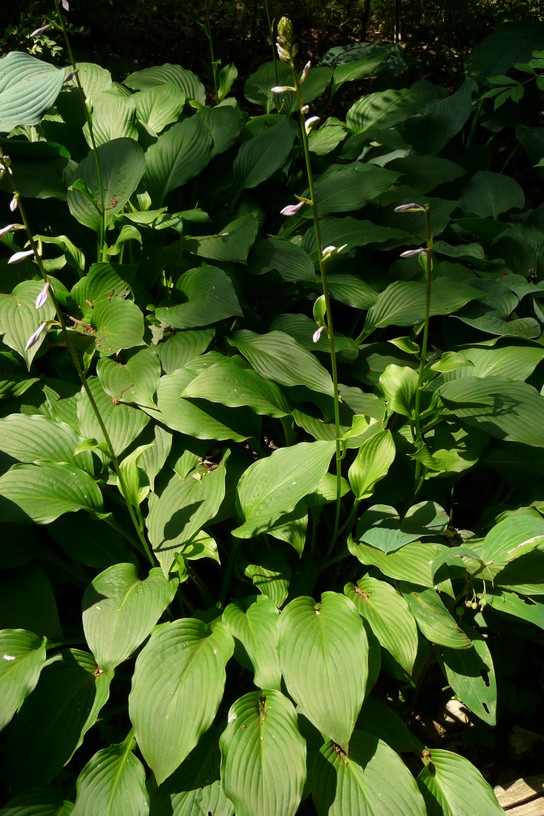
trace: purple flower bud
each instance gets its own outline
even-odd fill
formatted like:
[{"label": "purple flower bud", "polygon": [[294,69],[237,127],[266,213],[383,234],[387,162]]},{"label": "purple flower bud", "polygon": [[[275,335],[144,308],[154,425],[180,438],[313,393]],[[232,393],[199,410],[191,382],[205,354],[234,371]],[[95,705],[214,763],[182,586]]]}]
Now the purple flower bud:
[{"label": "purple flower bud", "polygon": [[30,337],[27,342],[25,346],[25,351],[27,351],[36,344],[44,330],[45,330],[47,326],[47,322],[42,322],[38,328]]},{"label": "purple flower bud", "polygon": [[72,80],[76,73],[76,71],[72,70],[65,76],[64,81],[66,83]]},{"label": "purple flower bud", "polygon": [[427,252],[427,249],[422,247],[418,247],[420,248],[405,251],[399,255],[401,256],[399,257],[406,258],[411,257],[422,254]]},{"label": "purple flower bud", "polygon": [[35,303],[36,309],[41,308],[45,304],[47,300],[50,287],[50,282],[46,280],[46,283],[37,297]]},{"label": "purple flower bud", "polygon": [[51,28],[52,28],[52,24],[45,24],[33,31],[30,35],[31,39],[38,36],[43,33],[47,30]]},{"label": "purple flower bud", "polygon": [[8,264],[14,264],[19,263],[26,259],[26,258],[34,255],[34,252],[31,248],[30,250],[15,252],[8,260]]},{"label": "purple flower bud", "polygon": [[305,203],[304,201],[301,201],[295,205],[289,205],[285,207],[281,210],[281,214],[285,216],[290,217],[295,215],[304,207]]},{"label": "purple flower bud", "polygon": [[69,0],[62,0],[62,5],[63,9],[67,12],[69,12]]},{"label": "purple flower bud", "polygon": [[323,331],[324,331],[324,326],[320,326],[314,333],[312,339],[314,343],[318,342]]},{"label": "purple flower bud", "polygon": [[413,202],[395,207],[394,211],[397,213],[412,212],[424,212],[425,208],[421,205],[417,203]]},{"label": "purple flower bud", "polygon": [[18,224],[8,224],[0,229],[0,239],[5,235],[14,230],[23,228],[23,226]]}]

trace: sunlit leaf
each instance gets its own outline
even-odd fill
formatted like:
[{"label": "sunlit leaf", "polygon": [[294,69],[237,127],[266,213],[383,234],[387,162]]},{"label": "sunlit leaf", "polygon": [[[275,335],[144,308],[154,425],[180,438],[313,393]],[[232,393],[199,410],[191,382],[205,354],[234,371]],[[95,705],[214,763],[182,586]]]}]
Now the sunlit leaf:
[{"label": "sunlit leaf", "polygon": [[24,700],[34,689],[38,681],[41,671],[46,659],[46,640],[29,631],[21,629],[11,629],[5,628],[0,631],[0,696],[2,700],[2,705],[0,709],[0,730],[4,728],[21,706]]},{"label": "sunlit leaf", "polygon": [[474,765],[461,755],[442,749],[433,749],[423,769],[418,776],[417,781],[424,798],[428,816],[472,816],[476,813],[488,816],[499,816],[504,813],[498,802],[492,789]]},{"label": "sunlit leaf", "polygon": [[141,762],[132,752],[133,739],[131,735],[125,742],[111,745],[97,752],[84,767],[77,781],[77,790],[75,806],[73,813],[80,816],[117,816],[121,810],[127,816],[148,816],[149,811],[148,794],[145,783],[145,769]]}]

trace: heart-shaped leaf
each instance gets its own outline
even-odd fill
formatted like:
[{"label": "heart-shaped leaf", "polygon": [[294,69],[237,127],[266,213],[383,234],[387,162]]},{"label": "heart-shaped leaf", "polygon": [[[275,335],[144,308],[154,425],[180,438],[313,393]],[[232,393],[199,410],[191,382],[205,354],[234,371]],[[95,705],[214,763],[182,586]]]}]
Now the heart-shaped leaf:
[{"label": "heart-shaped leaf", "polygon": [[4,728],[21,706],[24,700],[34,689],[38,681],[41,671],[46,659],[46,639],[23,629],[6,629],[0,630],[0,696],[2,700],[2,705],[0,709],[0,730]]},{"label": "heart-shaped leaf", "polygon": [[149,797],[145,783],[145,768],[132,751],[134,744],[132,734],[123,743],[111,745],[97,752],[84,767],[77,781],[77,793],[73,816],[114,816],[129,809],[131,816],[149,816]]},{"label": "heart-shaped leaf", "polygon": [[65,77],[65,70],[46,63],[27,53],[13,51],[0,59],[0,132],[8,133],[19,125],[37,125],[45,111],[53,105],[62,87]]}]

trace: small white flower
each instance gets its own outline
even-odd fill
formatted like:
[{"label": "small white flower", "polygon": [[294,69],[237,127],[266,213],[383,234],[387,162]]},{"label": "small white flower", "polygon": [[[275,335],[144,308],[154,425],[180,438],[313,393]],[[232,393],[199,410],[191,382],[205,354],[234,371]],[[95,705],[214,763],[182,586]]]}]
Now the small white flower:
[{"label": "small white flower", "polygon": [[41,308],[45,304],[47,300],[50,287],[50,282],[46,281],[41,291],[37,297],[35,303],[36,309]]},{"label": "small white flower", "polygon": [[27,342],[25,346],[25,351],[28,351],[32,346],[36,344],[44,330],[45,330],[47,326],[47,322],[42,322],[38,328],[30,337]]},{"label": "small white flower", "polygon": [[273,86],[271,89],[272,93],[279,94],[295,91],[295,88],[291,86]]},{"label": "small white flower", "polygon": [[316,116],[312,116],[305,121],[305,129],[307,136],[313,128],[313,127],[319,123],[320,119],[320,117]]},{"label": "small white flower", "polygon": [[312,339],[315,344],[319,341],[321,335],[324,330],[324,326],[320,326],[314,333]]},{"label": "small white flower", "polygon": [[311,61],[308,61],[304,67],[302,73],[300,80],[301,85],[304,81],[305,81],[310,72],[311,68]]},{"label": "small white flower", "polygon": [[424,212],[425,208],[421,205],[417,203],[413,202],[395,207],[394,211],[397,213],[412,212]]},{"label": "small white flower", "polygon": [[333,245],[328,246],[323,249],[322,256],[324,260],[338,254],[344,250],[347,246],[347,244],[343,244],[342,246],[336,247]]},{"label": "small white flower", "polygon": [[285,207],[281,210],[281,214],[288,217],[296,215],[301,209],[305,205],[305,201],[301,201],[295,205],[289,205]]},{"label": "small white flower", "polygon": [[12,231],[16,230],[17,229],[24,229],[23,225],[12,223],[14,224],[9,224],[1,228],[0,229],[0,239],[5,235]]},{"label": "small white flower", "polygon": [[48,23],[50,24],[45,24],[39,27],[33,31],[30,35],[31,39],[32,38],[36,37],[43,33],[47,30],[51,28],[52,28],[52,24]]},{"label": "small white flower", "polygon": [[411,257],[422,254],[427,252],[427,249],[422,247],[418,247],[420,248],[405,251],[400,254],[400,257],[405,258]]},{"label": "small white flower", "polygon": [[13,254],[8,260],[8,264],[14,264],[19,263],[26,259],[26,258],[34,255],[34,251],[31,249],[30,250],[20,251]]},{"label": "small white flower", "polygon": [[9,207],[10,211],[13,212],[17,209],[18,205],[18,194],[14,194],[10,202]]},{"label": "small white flower", "polygon": [[69,12],[69,0],[62,0],[62,5],[63,9],[67,12]]},{"label": "small white flower", "polygon": [[306,104],[302,106],[301,111],[303,115],[305,115],[309,113],[310,107],[308,104]]}]

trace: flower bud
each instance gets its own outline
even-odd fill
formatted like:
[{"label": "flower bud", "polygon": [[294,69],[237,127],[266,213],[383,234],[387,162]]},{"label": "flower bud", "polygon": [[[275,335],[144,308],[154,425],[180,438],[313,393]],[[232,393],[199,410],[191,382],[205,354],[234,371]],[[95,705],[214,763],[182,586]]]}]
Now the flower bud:
[{"label": "flower bud", "polygon": [[13,254],[8,260],[8,264],[14,264],[19,263],[26,259],[26,258],[34,255],[34,251],[31,249],[30,250],[20,251]]},{"label": "flower bud", "polygon": [[48,23],[41,26],[34,30],[30,35],[31,39],[38,36],[46,31],[51,28],[52,28],[52,24]]},{"label": "flower bud", "polygon": [[318,342],[322,333],[325,329],[325,327],[324,326],[320,326],[314,333],[312,339],[314,343]]},{"label": "flower bud", "polygon": [[300,81],[301,84],[305,81],[310,72],[311,68],[311,61],[308,61],[305,65],[303,69]]},{"label": "flower bud", "polygon": [[314,126],[318,124],[321,118],[317,116],[313,116],[308,118],[305,122],[305,130],[307,135],[309,135],[310,131],[314,128]]},{"label": "flower bud", "polygon": [[304,206],[305,202],[301,200],[298,204],[294,205],[289,205],[285,207],[281,210],[281,214],[288,217],[296,215]]},{"label": "flower bud", "polygon": [[397,213],[412,212],[425,212],[425,207],[417,203],[413,202],[395,207],[394,211]]},{"label": "flower bud", "polygon": [[35,304],[36,309],[40,308],[45,304],[47,300],[50,287],[50,283],[51,282],[47,281],[39,294],[36,299]]},{"label": "flower bud", "polygon": [[37,343],[41,335],[47,326],[47,322],[42,322],[38,328],[30,337],[27,342],[25,346],[25,351],[28,351],[31,347]]}]

